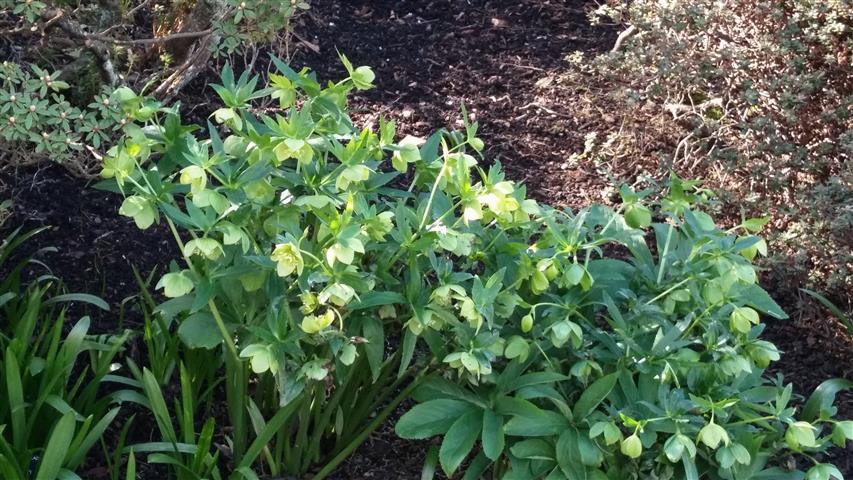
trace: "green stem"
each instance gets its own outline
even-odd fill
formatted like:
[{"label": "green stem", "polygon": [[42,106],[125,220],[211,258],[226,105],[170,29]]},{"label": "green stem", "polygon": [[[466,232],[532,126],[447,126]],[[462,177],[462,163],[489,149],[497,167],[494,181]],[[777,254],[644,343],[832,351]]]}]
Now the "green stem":
[{"label": "green stem", "polygon": [[319,471],[313,478],[313,480],[322,480],[328,476],[338,465],[351,455],[354,450],[366,440],[368,436],[380,426],[387,418],[405,399],[409,397],[414,390],[421,382],[424,378],[428,368],[424,368],[419,375],[376,416],[372,422],[363,429],[359,435],[355,438]]},{"label": "green stem", "polygon": [[432,188],[430,194],[423,216],[418,228],[418,233],[423,229],[425,225],[430,212],[433,201],[441,179],[443,176],[447,166],[446,158],[441,169],[436,177]]},{"label": "green stem", "polygon": [[665,268],[666,259],[670,246],[672,236],[674,229],[672,224],[670,222],[667,237],[665,243],[664,250],[660,256],[660,264],[656,282],[658,284],[660,284],[662,280]]},{"label": "green stem", "polygon": [[[232,338],[226,327],[222,318],[212,298],[207,302],[225,344],[229,351],[235,361],[239,362],[240,358]],[[184,244],[178,233],[176,226],[170,218],[166,217],[167,222],[174,238],[188,267],[193,273],[198,274],[191,260],[185,253]]]},{"label": "green stem", "polygon": [[649,305],[662,298],[685,283],[693,279],[693,277],[688,277],[677,283],[663,292],[647,302],[646,301],[646,305]]}]

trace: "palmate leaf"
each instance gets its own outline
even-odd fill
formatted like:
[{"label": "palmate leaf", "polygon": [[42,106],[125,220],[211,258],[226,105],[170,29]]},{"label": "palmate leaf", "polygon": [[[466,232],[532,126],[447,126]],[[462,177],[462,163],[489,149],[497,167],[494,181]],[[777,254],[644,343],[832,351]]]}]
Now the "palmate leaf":
[{"label": "palmate leaf", "polygon": [[222,336],[213,317],[209,313],[203,312],[198,312],[191,315],[182,321],[178,329],[178,334],[185,345],[192,348],[201,348],[210,349],[219,345],[223,340]]}]

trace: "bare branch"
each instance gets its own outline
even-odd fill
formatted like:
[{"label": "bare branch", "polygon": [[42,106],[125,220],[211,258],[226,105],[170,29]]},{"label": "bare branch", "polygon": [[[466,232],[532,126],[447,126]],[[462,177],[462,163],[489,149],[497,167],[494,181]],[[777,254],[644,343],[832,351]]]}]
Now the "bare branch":
[{"label": "bare branch", "polygon": [[619,34],[612,50],[611,49],[611,53],[619,51],[626,40],[630,37],[635,34],[637,30],[636,26],[632,25],[626,29]]}]

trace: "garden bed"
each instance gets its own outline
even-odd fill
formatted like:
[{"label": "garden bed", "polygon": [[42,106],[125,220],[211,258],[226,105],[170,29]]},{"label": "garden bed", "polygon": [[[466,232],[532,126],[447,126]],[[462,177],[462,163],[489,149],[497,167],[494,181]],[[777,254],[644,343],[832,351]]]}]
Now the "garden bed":
[{"label": "garden bed", "polygon": [[[608,49],[616,36],[612,29],[589,26],[583,2],[545,1],[366,1],[338,2],[316,0],[304,26],[307,37],[321,48],[319,54],[303,48],[295,55],[294,66],[307,66],[317,71],[320,78],[340,78],[343,72],[334,49],[349,55],[354,64],[373,66],[379,88],[357,95],[351,106],[356,122],[375,122],[377,112],[397,121],[399,134],[423,136],[456,120],[462,103],[480,124],[480,135],[488,146],[484,156],[501,162],[511,178],[527,185],[529,196],[555,205],[577,207],[596,201],[613,202],[615,194],[600,165],[589,159],[568,160],[572,153],[583,152],[586,132],[614,128],[612,117],[603,109],[599,125],[581,124],[579,110],[597,108],[584,102],[584,91],[547,81],[565,67],[564,57],[574,51],[596,52]],[[146,275],[156,267],[161,272],[177,254],[164,226],[140,232],[129,218],[117,216],[119,200],[115,195],[86,188],[87,183],[72,177],[56,166],[4,172],[0,180],[0,198],[14,198],[14,213],[7,225],[52,226],[27,247],[30,251],[50,245],[59,251],[40,256],[72,290],[100,295],[112,305],[112,314],[95,314],[94,331],[114,331],[123,300],[139,292],[130,267]],[[791,316],[790,321],[768,321],[767,335],[784,354],[774,367],[799,393],[807,394],[823,380],[835,377],[853,378],[853,345],[840,323],[784,286],[764,285]],[[390,423],[373,434],[332,478],[419,478],[426,442],[409,442],[396,438]],[[181,97],[184,104],[202,105],[194,115],[205,113],[210,93],[203,87],[215,77],[211,74],[195,81]],[[654,159],[638,159],[611,166],[610,174],[627,176],[646,169],[643,163]],[[848,475],[853,474],[853,454],[837,451],[833,462]],[[853,400],[845,395],[839,403],[841,418],[853,418]],[[130,310],[123,326],[138,329],[140,319]]]}]

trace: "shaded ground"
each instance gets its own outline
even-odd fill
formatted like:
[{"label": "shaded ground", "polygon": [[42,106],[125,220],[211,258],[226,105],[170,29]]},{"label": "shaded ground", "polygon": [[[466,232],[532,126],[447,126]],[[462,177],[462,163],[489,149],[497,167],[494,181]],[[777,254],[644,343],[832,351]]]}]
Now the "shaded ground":
[{"label": "shaded ground", "polygon": [[[400,134],[426,135],[435,129],[456,123],[462,103],[480,124],[481,137],[487,142],[487,157],[501,161],[512,178],[526,183],[532,197],[554,204],[576,206],[610,197],[608,174],[627,175],[655,165],[638,165],[630,160],[606,170],[591,159],[568,159],[583,150],[585,134],[594,129],[619,129],[605,109],[583,103],[580,88],[547,80],[568,67],[563,58],[574,51],[604,51],[612,43],[615,32],[587,24],[584,1],[530,0],[357,0],[345,1],[315,0],[304,26],[304,36],[321,47],[319,55],[302,48],[294,63],[314,68],[322,79],[337,79],[346,74],[334,55],[335,49],[347,54],[354,63],[373,66],[379,87],[356,98],[353,105],[359,121],[370,122],[380,113],[397,121]],[[159,228],[140,233],[131,220],[116,215],[120,200],[109,194],[88,189],[53,166],[42,170],[1,176],[0,197],[15,199],[15,215],[9,224],[54,225],[54,229],[42,235],[38,245],[56,246],[62,251],[44,258],[58,276],[65,278],[71,290],[101,294],[117,309],[122,299],[137,292],[129,264],[145,273],[177,256],[167,232]],[[786,353],[775,366],[802,393],[810,392],[822,380],[833,377],[853,378],[853,343],[836,321],[789,289],[766,285],[792,316],[792,321],[769,323],[767,337]],[[377,431],[331,479],[417,479],[429,442],[404,442],[395,438],[390,424]],[[601,113],[595,126],[576,120],[579,109],[599,109]],[[838,451],[834,461],[846,472],[853,472],[853,453]],[[853,406],[848,395],[841,404],[841,417],[853,418]],[[205,109],[205,98],[189,104],[190,96],[183,103]],[[201,88],[208,79],[195,81],[189,95]]]},{"label": "shaded ground", "polygon": [[[103,298],[111,305],[111,312],[77,306],[73,308],[71,319],[86,313],[92,317],[92,331],[97,333],[115,331],[124,311],[122,304],[124,299],[139,292],[133,272],[134,266],[143,277],[159,266],[161,272],[171,259],[179,258],[180,253],[175,249],[168,231],[163,225],[142,231],[137,228],[132,219],[117,214],[123,198],[119,195],[88,188],[85,181],[75,178],[59,166],[47,165],[41,168],[29,167],[14,171],[0,172],[0,198],[13,200],[12,214],[6,223],[7,227],[22,226],[24,230],[45,226],[51,227],[22,246],[17,253],[21,256],[29,256],[39,248],[54,247],[58,251],[39,254],[38,259],[48,266],[55,275],[63,280],[69,291],[94,294]],[[138,319],[131,314],[122,327],[138,327]]]}]

